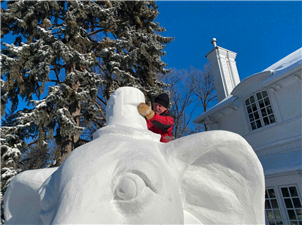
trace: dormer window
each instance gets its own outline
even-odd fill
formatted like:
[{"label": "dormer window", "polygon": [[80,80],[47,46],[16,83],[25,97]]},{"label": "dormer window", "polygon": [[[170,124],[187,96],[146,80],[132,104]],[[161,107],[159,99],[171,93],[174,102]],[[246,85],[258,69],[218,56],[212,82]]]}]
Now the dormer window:
[{"label": "dormer window", "polygon": [[266,126],[272,123],[275,123],[276,121],[269,98],[267,91],[261,91],[263,92],[258,92],[252,95],[247,99],[246,99],[245,103],[251,127],[252,131],[253,130]]}]

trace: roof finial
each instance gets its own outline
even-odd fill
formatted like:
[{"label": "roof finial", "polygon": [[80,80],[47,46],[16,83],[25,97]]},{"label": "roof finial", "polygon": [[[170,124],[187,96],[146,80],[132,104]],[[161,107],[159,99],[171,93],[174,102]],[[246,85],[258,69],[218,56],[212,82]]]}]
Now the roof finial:
[{"label": "roof finial", "polygon": [[216,40],[216,38],[212,38],[211,43],[213,44],[214,48],[217,47]]}]

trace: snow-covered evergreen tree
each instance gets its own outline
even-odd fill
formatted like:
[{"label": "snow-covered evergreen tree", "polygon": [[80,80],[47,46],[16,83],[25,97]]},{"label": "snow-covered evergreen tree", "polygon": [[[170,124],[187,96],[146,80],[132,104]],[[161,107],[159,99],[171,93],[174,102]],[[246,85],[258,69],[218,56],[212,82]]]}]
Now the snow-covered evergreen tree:
[{"label": "snow-covered evergreen tree", "polygon": [[8,186],[8,185],[12,179],[19,171],[17,168],[17,165],[21,157],[21,151],[18,149],[23,149],[24,145],[26,145],[24,141],[20,140],[19,136],[16,133],[16,128],[14,127],[8,127],[2,126],[1,131],[1,190],[0,194],[1,200],[1,223],[2,225],[4,221],[3,212],[3,200],[4,194]]},{"label": "snow-covered evergreen tree", "polygon": [[[156,73],[167,73],[166,65],[160,58],[166,54],[163,50],[166,44],[172,41],[172,38],[164,37],[159,34],[165,30],[154,21],[158,14],[158,10],[154,1],[22,1],[8,1],[6,9],[2,9],[1,18],[1,36],[12,35],[12,43],[3,43],[1,58],[1,77],[3,85],[1,99],[2,113],[6,113],[5,106],[9,103],[11,107],[11,112],[18,117],[13,124],[7,124],[4,132],[6,140],[12,134],[15,138],[15,142],[33,140],[42,148],[47,145],[46,139],[55,137],[61,149],[61,154],[57,155],[58,166],[74,148],[81,144],[80,134],[84,129],[83,125],[88,126],[92,124],[96,128],[104,125],[106,113],[104,107],[111,93],[120,86],[131,86],[136,87],[143,91],[147,98],[152,98],[159,93],[163,84],[157,81],[155,77]],[[27,103],[30,108],[17,111],[20,98]],[[18,149],[19,145],[8,145],[13,149]],[[96,67],[100,72],[96,73]]]}]

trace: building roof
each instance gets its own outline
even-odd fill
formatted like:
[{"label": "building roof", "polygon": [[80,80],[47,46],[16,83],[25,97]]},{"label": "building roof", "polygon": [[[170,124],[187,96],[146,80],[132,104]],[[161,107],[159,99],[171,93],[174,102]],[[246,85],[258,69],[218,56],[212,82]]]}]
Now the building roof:
[{"label": "building roof", "polygon": [[[232,105],[237,98],[236,94],[241,91],[240,86],[245,85],[249,85],[249,83],[254,81],[255,79],[260,78],[264,79],[261,86],[265,87],[269,85],[282,79],[295,71],[302,70],[302,47],[277,62],[264,70],[247,78],[242,81],[235,87],[233,93],[214,106],[194,119],[193,123],[207,123],[206,118],[213,114],[218,112]],[[296,76],[302,76],[301,75]],[[241,88],[244,89],[246,88]]]},{"label": "building roof", "polygon": [[213,114],[226,108],[233,105],[233,102],[238,98],[232,95],[230,95],[224,99],[214,106],[207,111],[202,114],[193,120],[194,123],[199,123],[203,121],[205,121],[208,116]]},{"label": "building roof", "polygon": [[272,83],[283,78],[294,71],[295,70],[302,69],[302,48],[300,48],[277,62],[264,70],[265,71],[271,71],[272,73],[273,74],[262,83],[263,86],[267,86]]}]

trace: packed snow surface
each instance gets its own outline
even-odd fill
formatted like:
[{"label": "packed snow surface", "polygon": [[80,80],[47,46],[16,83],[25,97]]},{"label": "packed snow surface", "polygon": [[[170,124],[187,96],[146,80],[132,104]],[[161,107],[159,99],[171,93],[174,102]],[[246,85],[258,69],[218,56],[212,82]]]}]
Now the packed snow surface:
[{"label": "packed snow surface", "polygon": [[138,91],[139,90],[134,88],[128,87],[124,87],[116,90],[111,96],[107,104],[106,112],[107,116],[106,115],[107,121],[107,125],[121,125],[129,127],[139,128],[143,129],[147,129],[146,121],[143,117],[139,115],[137,108],[140,102],[145,102],[145,98],[142,92]]},{"label": "packed snow surface", "polygon": [[262,167],[252,148],[241,136],[230,132],[220,131],[212,131],[200,133],[177,139],[168,143],[159,143],[160,136],[147,130],[144,118],[138,114],[136,108],[139,103],[144,101],[143,95],[138,89],[126,87],[117,90],[110,98],[107,111],[108,122],[106,127],[96,132],[94,140],[74,150],[59,168],[25,171],[15,177],[8,188],[4,201],[6,224],[226,224],[264,224],[264,177]]}]

